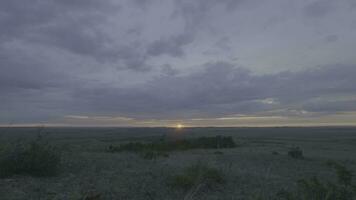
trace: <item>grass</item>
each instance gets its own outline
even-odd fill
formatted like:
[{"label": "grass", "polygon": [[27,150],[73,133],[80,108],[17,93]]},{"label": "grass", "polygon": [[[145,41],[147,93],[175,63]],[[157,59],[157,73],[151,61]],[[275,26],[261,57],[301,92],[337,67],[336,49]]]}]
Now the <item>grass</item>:
[{"label": "grass", "polygon": [[281,190],[277,195],[280,199],[289,200],[352,200],[356,199],[356,186],[352,182],[353,173],[344,166],[334,161],[330,161],[326,164],[334,169],[337,176],[337,181],[332,182],[328,181],[321,181],[319,177],[314,176],[307,178],[301,179],[297,181],[297,186],[296,191],[292,192]]},{"label": "grass", "polygon": [[[197,128],[180,130],[179,136],[192,143],[202,137],[213,138],[217,135],[231,138],[238,143],[238,148],[220,148],[224,145],[207,145],[210,150],[204,150],[203,145],[189,149],[184,145],[180,147],[175,146],[174,140],[156,140],[163,135],[167,138],[177,138],[177,131],[166,132],[162,129],[131,129],[109,128],[102,129],[52,128],[50,136],[40,143],[41,149],[52,149],[55,154],[61,152],[60,157],[61,161],[57,169],[60,175],[49,178],[44,178],[24,173],[17,173],[0,180],[0,200],[27,199],[90,199],[97,198],[101,200],[118,199],[130,199],[134,200],[153,199],[157,200],[200,199],[208,200],[243,199],[248,200],[255,196],[262,200],[268,200],[287,199],[275,196],[281,188],[294,199],[306,199],[311,196],[302,196],[309,194],[320,194],[324,198],[326,193],[347,194],[352,191],[355,183],[352,171],[356,171],[356,137],[354,128],[335,129],[325,128],[314,129],[274,128],[243,129],[235,128]],[[20,138],[23,142],[37,134],[37,130],[25,129],[12,129],[5,134],[1,134],[0,145],[4,152],[17,152],[16,148],[29,150],[32,142],[15,143]],[[288,156],[288,149],[291,145],[300,147],[306,159],[294,159]],[[137,146],[131,146],[134,151],[123,148],[117,153],[110,153],[104,150],[112,143],[114,148],[139,141]],[[152,148],[148,148],[152,144],[163,143],[164,150],[158,150],[157,145]],[[335,200],[345,200],[343,196],[334,196]],[[329,162],[325,164],[330,159],[338,162]],[[9,153],[1,153],[2,157]],[[128,152],[138,152],[136,155]],[[167,144],[174,145],[167,148]]]},{"label": "grass", "polygon": [[57,149],[56,149],[49,144],[40,137],[30,142],[25,143],[23,142],[18,142],[14,144],[10,145],[0,152],[0,177],[10,177],[14,175],[28,175],[37,177],[50,176],[55,176],[58,172],[61,159],[60,154]]},{"label": "grass", "polygon": [[205,186],[209,188],[215,188],[213,187],[219,184],[223,184],[225,181],[222,172],[215,168],[211,167],[208,166],[200,162],[197,163],[188,167],[183,170],[183,173],[176,175],[171,178],[171,182],[170,185],[175,188],[179,188],[187,190],[191,189],[195,187],[204,185]]}]

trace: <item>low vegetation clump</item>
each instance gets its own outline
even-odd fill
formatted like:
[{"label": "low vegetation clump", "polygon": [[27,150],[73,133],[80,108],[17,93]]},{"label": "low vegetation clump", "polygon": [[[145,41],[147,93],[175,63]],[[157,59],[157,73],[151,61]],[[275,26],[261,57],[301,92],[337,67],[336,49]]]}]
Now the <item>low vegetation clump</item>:
[{"label": "low vegetation clump", "polygon": [[353,175],[352,172],[347,169],[343,166],[335,162],[328,162],[328,165],[333,168],[336,172],[337,178],[338,178],[337,182],[322,182],[319,178],[315,176],[311,178],[302,179],[297,182],[297,191],[293,192],[289,192],[284,190],[280,191],[278,195],[279,199],[288,200],[352,200],[356,199],[356,185],[352,185],[352,179]]},{"label": "low vegetation clump", "polygon": [[79,199],[82,200],[99,200],[103,199],[102,196],[102,194],[97,192],[91,191],[83,195],[84,196]]},{"label": "low vegetation clump", "polygon": [[143,157],[142,158],[149,160],[154,160],[160,157],[169,157],[169,154],[163,152],[157,151],[148,151],[150,150],[142,152],[139,154]]},{"label": "low vegetation clump", "polygon": [[179,188],[187,190],[191,189],[195,187],[205,187],[212,188],[216,185],[224,183],[224,178],[220,170],[205,165],[201,163],[198,163],[184,169],[183,173],[172,177],[170,185],[175,188]]},{"label": "low vegetation clump", "polygon": [[214,154],[217,155],[223,155],[225,153],[221,151],[215,151]]},{"label": "low vegetation clump", "polygon": [[292,157],[290,158],[298,159],[302,159],[304,158],[303,151],[298,147],[295,147],[291,148],[288,152],[288,156]]},{"label": "low vegetation clump", "polygon": [[44,176],[52,176],[56,175],[59,169],[61,158],[60,154],[57,149],[53,147],[45,141],[44,141],[42,137],[39,137],[33,141],[27,143],[19,142],[15,144],[10,145],[0,152],[0,177],[9,177],[15,175],[27,175],[39,177]]},{"label": "low vegetation clump", "polygon": [[107,151],[112,152],[120,152],[124,151],[139,152],[151,151],[160,152],[175,151],[179,150],[200,149],[213,149],[228,148],[232,148],[236,147],[236,143],[234,141],[232,137],[218,136],[213,137],[203,137],[187,139],[168,141],[162,140],[148,143],[138,142],[131,142],[119,145],[120,146],[114,146],[110,145]]}]

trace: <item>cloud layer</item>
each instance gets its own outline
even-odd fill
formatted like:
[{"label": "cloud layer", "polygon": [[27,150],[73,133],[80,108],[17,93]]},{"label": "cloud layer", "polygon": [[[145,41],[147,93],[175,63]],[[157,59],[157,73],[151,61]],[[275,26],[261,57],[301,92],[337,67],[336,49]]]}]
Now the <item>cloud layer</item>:
[{"label": "cloud layer", "polygon": [[205,118],[205,125],[221,124],[221,120],[228,120],[222,125],[234,125],[234,119],[263,119],[261,123],[273,123],[263,118],[298,120],[331,116],[344,116],[353,119],[349,114],[356,111],[356,60],[353,54],[356,49],[356,7],[351,0],[334,1],[326,0],[284,1],[280,0],[268,2],[237,0],[200,0],[196,1],[182,0],[134,0],[106,1],[84,0],[71,1],[67,0],[30,1],[2,0],[0,7],[0,124],[15,123],[23,124],[42,123],[74,124],[81,121],[86,124],[123,125],[163,125],[169,121],[188,120],[191,125],[202,125],[201,121]]}]

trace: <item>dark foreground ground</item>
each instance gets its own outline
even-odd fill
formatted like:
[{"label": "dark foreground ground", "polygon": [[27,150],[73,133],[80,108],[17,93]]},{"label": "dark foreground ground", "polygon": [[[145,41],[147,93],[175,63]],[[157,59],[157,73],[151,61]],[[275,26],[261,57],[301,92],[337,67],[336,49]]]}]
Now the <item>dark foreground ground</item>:
[{"label": "dark foreground ground", "polygon": [[[180,130],[164,128],[47,128],[43,131],[49,133],[46,137],[52,145],[61,151],[62,160],[59,174],[54,177],[40,178],[17,175],[0,179],[0,200],[27,199],[66,199],[70,200],[91,199],[125,199],[129,200],[158,199],[164,200],[175,199],[200,199],[204,200],[233,199],[276,199],[275,194],[282,190],[295,190],[297,180],[314,176],[331,181],[335,179],[335,173],[325,163],[330,160],[335,161],[356,172],[356,128],[346,127],[322,127],[320,128],[187,128]],[[231,149],[201,149],[168,152],[169,156],[162,156],[152,159],[146,159],[136,153],[128,152],[109,153],[105,150],[111,145],[117,145],[132,141],[144,142],[157,140],[163,137],[167,137],[175,139],[216,135],[231,136],[239,146]],[[191,190],[173,187],[170,183],[170,178],[181,173],[185,168],[200,163],[219,170],[224,178],[224,183],[196,190],[193,194]],[[0,148],[20,140],[27,140],[35,137],[38,132],[37,128],[0,128]],[[294,159],[287,155],[290,148],[297,146],[303,150],[304,159]]]}]

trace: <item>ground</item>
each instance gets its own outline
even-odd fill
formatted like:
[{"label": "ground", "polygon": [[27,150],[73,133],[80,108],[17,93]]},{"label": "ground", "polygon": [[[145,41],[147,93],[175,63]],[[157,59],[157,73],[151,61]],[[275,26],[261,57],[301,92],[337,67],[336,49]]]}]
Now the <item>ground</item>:
[{"label": "ground", "polygon": [[[62,152],[62,161],[59,176],[47,178],[38,178],[26,176],[16,176],[0,179],[0,200],[31,199],[60,199],[77,200],[84,199],[90,195],[100,194],[100,199],[118,199],[129,200],[158,199],[167,200],[184,199],[189,191],[170,186],[170,178],[180,173],[187,167],[199,162],[222,171],[225,180],[224,184],[219,184],[211,188],[204,188],[196,192],[191,199],[211,200],[230,199],[274,199],[275,194],[282,189],[293,190],[296,186],[296,181],[304,177],[316,176],[329,180],[335,179],[335,174],[325,163],[329,160],[339,162],[351,170],[356,171],[356,128],[348,127],[320,127],[316,128],[187,128],[181,129],[155,128],[45,128],[43,132],[48,132],[47,138],[51,144],[57,147]],[[184,151],[169,152],[169,156],[148,160],[137,154],[128,152],[110,153],[106,151],[109,145],[116,145],[131,141],[153,141],[163,137],[174,139],[217,135],[232,136],[238,146],[232,149],[213,149],[199,149]],[[14,142],[33,138],[38,133],[38,128],[1,128],[0,133],[0,147],[7,145]],[[288,149],[299,146],[303,151],[305,159],[294,159],[288,156]]]}]

